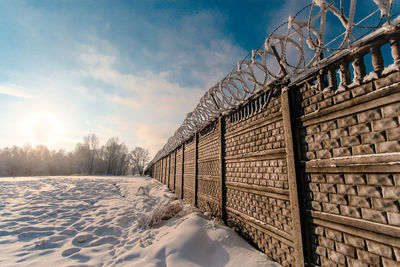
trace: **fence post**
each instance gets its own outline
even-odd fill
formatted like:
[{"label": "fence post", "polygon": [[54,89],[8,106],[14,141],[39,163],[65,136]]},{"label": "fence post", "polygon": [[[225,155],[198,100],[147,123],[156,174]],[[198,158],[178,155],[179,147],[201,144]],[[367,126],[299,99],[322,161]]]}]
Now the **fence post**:
[{"label": "fence post", "polygon": [[194,143],[195,141],[195,151],[194,155],[195,157],[194,161],[195,167],[195,176],[194,174],[195,182],[194,199],[195,208],[196,207],[198,207],[198,200],[197,196],[198,190],[198,154],[198,131],[196,131],[195,134],[194,139],[195,137]]},{"label": "fence post", "polygon": [[164,162],[162,157],[160,160],[160,178],[159,180],[162,184],[163,180],[163,170]]},{"label": "fence post", "polygon": [[182,145],[182,169],[181,186],[181,196],[180,196],[182,200],[184,197],[184,165],[185,149],[185,140]]},{"label": "fence post", "polygon": [[171,153],[169,153],[168,156],[168,161],[167,159],[168,165],[168,169],[167,173],[168,175],[167,182],[167,186],[170,190],[171,189],[170,186],[170,180],[171,176],[170,178],[171,163]]},{"label": "fence post", "polygon": [[161,160],[161,164],[160,177],[160,182],[163,183],[165,182],[163,182],[164,178],[165,168],[164,156]]},{"label": "fence post", "polygon": [[226,201],[225,190],[226,192],[225,183],[225,175],[224,148],[224,143],[225,121],[225,117],[220,115],[219,120],[219,137],[220,145],[219,149],[220,149],[219,153],[220,167],[219,173],[220,177],[220,197],[221,213],[222,220],[226,223],[227,223],[226,208]]},{"label": "fence post", "polygon": [[177,148],[175,148],[174,153],[174,178],[173,187],[173,191],[176,192],[176,169],[177,161],[176,163],[177,152]]},{"label": "fence post", "polygon": [[167,156],[164,157],[165,164],[164,169],[165,167],[164,177],[163,181],[165,181],[162,183],[166,184],[167,182],[167,164],[168,166]]},{"label": "fence post", "polygon": [[292,219],[292,233],[294,245],[294,254],[296,266],[304,266],[304,258],[301,226],[300,211],[298,192],[295,157],[293,137],[292,130],[291,111],[288,88],[286,86],[282,91],[281,98],[282,110],[282,114],[286,147],[287,174],[288,176],[289,189],[291,209]]}]

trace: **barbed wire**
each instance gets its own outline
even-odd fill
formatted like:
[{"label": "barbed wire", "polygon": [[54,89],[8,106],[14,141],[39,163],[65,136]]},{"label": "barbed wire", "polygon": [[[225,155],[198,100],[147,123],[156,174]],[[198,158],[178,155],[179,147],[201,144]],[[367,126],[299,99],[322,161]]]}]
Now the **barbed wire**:
[{"label": "barbed wire", "polygon": [[[164,146],[155,156],[148,166],[156,162],[180,145],[197,131],[213,120],[237,107],[253,95],[281,79],[297,77],[318,65],[326,55],[342,50],[350,49],[352,44],[366,34],[360,32],[361,37],[354,38],[354,31],[368,30],[373,31],[385,25],[391,27],[394,22],[392,16],[393,0],[370,0],[375,4],[374,9],[370,10],[367,16],[355,23],[356,6],[357,0],[351,0],[348,10],[344,9],[343,0],[338,3],[337,1],[313,0],[313,2],[300,9],[293,17],[289,16],[288,21],[282,23],[272,31],[261,45],[246,56],[224,78],[205,93],[194,110],[188,114],[182,124],[168,140]],[[327,15],[332,15],[338,19],[344,31],[329,41],[325,42],[327,24],[333,19],[327,19]],[[369,26],[360,24],[371,18],[376,14],[380,14],[377,24]],[[298,16],[309,10],[308,21],[299,20]],[[287,33],[282,36],[277,33],[287,24]],[[341,43],[334,46],[338,39]],[[289,62],[297,58],[297,62]],[[265,47],[261,50],[263,43]]]}]

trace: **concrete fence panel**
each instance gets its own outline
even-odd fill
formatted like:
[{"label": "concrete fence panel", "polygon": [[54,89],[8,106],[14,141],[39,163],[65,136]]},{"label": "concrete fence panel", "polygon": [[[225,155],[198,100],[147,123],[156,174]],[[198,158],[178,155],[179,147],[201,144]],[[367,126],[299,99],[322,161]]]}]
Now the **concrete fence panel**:
[{"label": "concrete fence panel", "polygon": [[[251,243],[275,260],[285,266],[400,266],[400,33],[399,29],[390,28],[360,43],[357,48],[338,53],[296,80],[283,79],[278,83],[267,85],[249,98],[239,106],[210,121],[203,127],[150,166],[151,176],[166,184],[178,195],[202,210],[222,219]],[[382,57],[382,49],[390,49],[389,57]]]}]

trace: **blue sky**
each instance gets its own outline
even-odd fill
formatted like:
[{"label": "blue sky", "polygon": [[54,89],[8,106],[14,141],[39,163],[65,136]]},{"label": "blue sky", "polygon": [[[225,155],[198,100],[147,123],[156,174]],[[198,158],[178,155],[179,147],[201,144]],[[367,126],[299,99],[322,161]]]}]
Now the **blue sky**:
[{"label": "blue sky", "polygon": [[19,145],[29,142],[34,144],[43,143],[51,148],[72,150],[85,134],[96,133],[102,142],[113,136],[117,136],[131,148],[142,145],[154,154],[174,132],[207,89],[226,75],[235,64],[261,43],[270,31],[309,2],[292,0],[254,1],[54,1],[29,1],[5,0],[0,2],[0,85],[0,147]]}]

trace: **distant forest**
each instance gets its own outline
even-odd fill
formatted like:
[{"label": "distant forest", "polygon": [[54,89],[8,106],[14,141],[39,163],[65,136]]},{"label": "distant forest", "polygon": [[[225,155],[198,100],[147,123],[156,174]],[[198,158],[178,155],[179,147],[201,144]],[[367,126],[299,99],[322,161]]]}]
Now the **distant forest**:
[{"label": "distant forest", "polygon": [[40,145],[33,147],[29,144],[20,147],[16,146],[0,149],[0,176],[33,176],[56,175],[114,175],[143,174],[144,167],[148,163],[150,159],[148,150],[138,147],[129,152],[127,146],[116,137],[108,139],[104,145],[100,146],[98,137],[94,134],[84,136],[83,142],[77,144],[73,152],[66,152],[63,150],[49,150],[45,145]]}]

